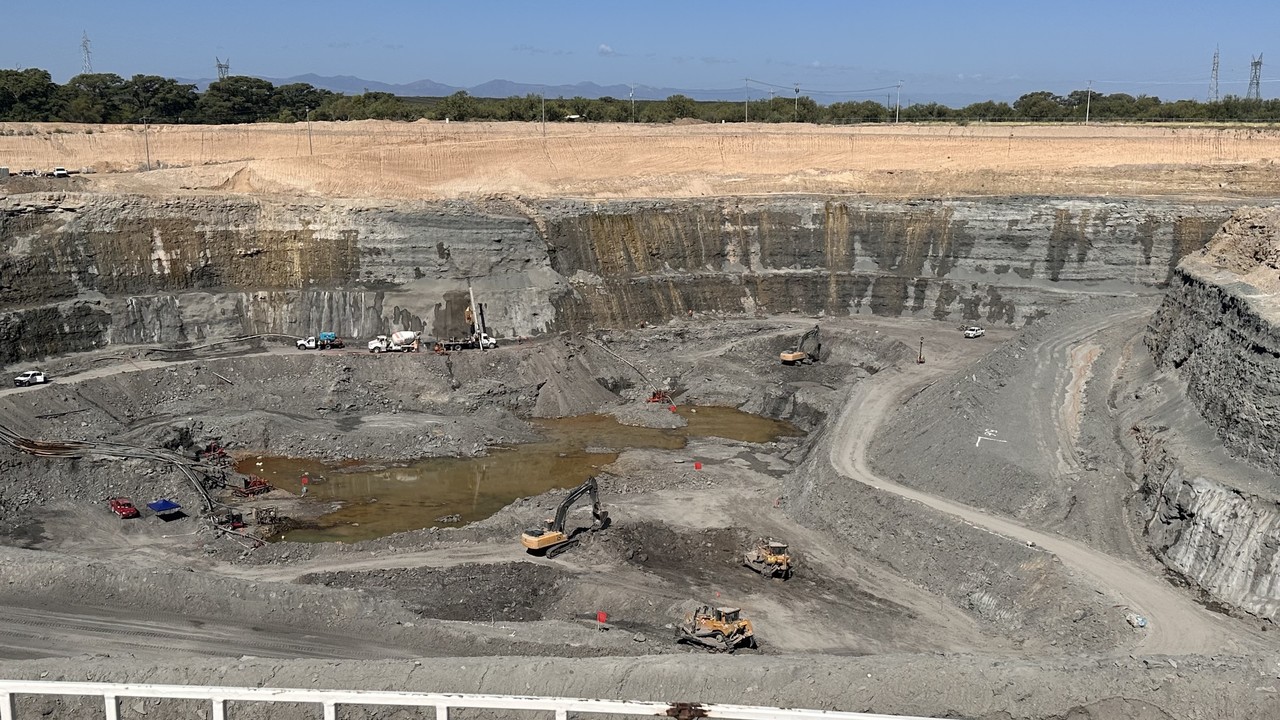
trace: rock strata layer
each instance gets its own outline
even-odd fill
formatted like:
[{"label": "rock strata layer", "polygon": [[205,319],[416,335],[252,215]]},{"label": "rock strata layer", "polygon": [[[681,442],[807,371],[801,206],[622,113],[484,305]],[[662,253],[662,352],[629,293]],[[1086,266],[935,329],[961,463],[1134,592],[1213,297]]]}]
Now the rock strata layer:
[{"label": "rock strata layer", "polygon": [[[1176,373],[1199,414],[1234,457],[1272,473],[1280,471],[1280,333],[1280,306],[1275,299],[1280,283],[1280,208],[1242,210],[1227,222],[1204,250],[1188,256],[1177,267],[1165,300],[1148,327],[1146,341],[1157,364]],[[1183,459],[1168,451],[1156,435],[1143,446],[1145,464],[1142,495],[1148,506],[1147,534],[1152,546],[1165,563],[1219,599],[1262,616],[1276,617],[1280,607],[1280,484],[1243,489],[1234,486],[1227,471],[1188,472]]]},{"label": "rock strata layer", "polygon": [[1050,310],[1068,293],[1148,290],[1168,281],[1179,258],[1201,247],[1233,209],[1230,205],[1106,199],[1002,198],[894,202],[855,197],[730,198],[644,202],[524,201],[500,198],[479,202],[371,202],[214,195],[158,197],[77,193],[30,193],[0,197],[0,364],[115,344],[194,342],[229,335],[275,333],[304,336],[324,330],[359,338],[406,328],[441,337],[460,335],[473,292],[491,334],[501,337],[656,322],[691,313],[789,313],[912,315],[948,321],[1023,324]]}]

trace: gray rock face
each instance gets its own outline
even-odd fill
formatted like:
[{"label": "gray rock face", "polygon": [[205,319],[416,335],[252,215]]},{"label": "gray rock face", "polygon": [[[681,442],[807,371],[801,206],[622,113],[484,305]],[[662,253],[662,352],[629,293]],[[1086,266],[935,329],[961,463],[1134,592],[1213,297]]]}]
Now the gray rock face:
[{"label": "gray rock face", "polygon": [[[1270,296],[1280,287],[1280,210],[1244,210],[1227,222],[1205,250],[1186,258],[1177,268],[1164,302],[1148,327],[1146,342],[1157,364],[1175,370],[1186,386],[1186,395],[1232,455],[1273,473],[1280,469],[1280,333],[1275,324],[1280,315]],[[1274,499],[1226,485],[1223,479],[1189,472],[1157,441],[1145,449],[1144,489],[1149,519],[1147,527],[1149,542],[1164,562],[1220,599],[1259,615],[1277,618],[1280,608],[1280,505]]]},{"label": "gray rock face", "polygon": [[1214,598],[1262,617],[1280,618],[1280,507],[1274,502],[1249,494],[1202,476],[1189,475],[1180,467],[1176,458],[1157,450],[1157,455],[1148,457],[1143,489],[1148,503],[1147,539],[1152,548],[1164,563],[1208,592]]},{"label": "gray rock face", "polygon": [[462,334],[473,289],[491,334],[505,338],[559,330],[658,322],[693,311],[916,315],[945,320],[1022,324],[1045,313],[1067,292],[1116,292],[1162,285],[1181,256],[1200,247],[1232,209],[1225,205],[1040,198],[891,202],[852,198],[723,199],[699,201],[586,203],[581,201],[406,203],[262,199],[240,196],[178,196],[166,198],[70,193],[36,193],[0,197],[0,363],[118,343],[163,343],[256,332],[308,335],[325,329],[356,338],[406,328],[446,337]]},{"label": "gray rock face", "polygon": [[1246,210],[1227,223],[1205,251],[1187,258],[1176,270],[1163,304],[1150,323],[1146,341],[1158,365],[1176,369],[1187,385],[1187,394],[1230,451],[1263,466],[1280,472],[1280,341],[1280,310],[1270,296],[1280,285],[1276,259],[1267,259],[1262,248],[1249,247],[1259,238],[1270,238],[1270,254],[1280,253],[1280,210]]}]

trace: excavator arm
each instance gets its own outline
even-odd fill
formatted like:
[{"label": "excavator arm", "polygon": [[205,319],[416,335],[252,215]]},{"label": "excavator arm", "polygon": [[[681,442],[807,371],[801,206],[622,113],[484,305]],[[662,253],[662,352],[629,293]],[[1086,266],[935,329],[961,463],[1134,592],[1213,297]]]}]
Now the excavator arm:
[{"label": "excavator arm", "polygon": [[593,476],[569,493],[558,507],[554,518],[548,522],[546,528],[535,528],[527,530],[522,534],[522,544],[532,552],[545,552],[549,555],[555,554],[555,550],[568,545],[574,538],[564,530],[569,510],[583,497],[589,495],[592,503],[593,529],[606,527],[609,522],[608,513],[602,509],[599,499],[597,479]]}]

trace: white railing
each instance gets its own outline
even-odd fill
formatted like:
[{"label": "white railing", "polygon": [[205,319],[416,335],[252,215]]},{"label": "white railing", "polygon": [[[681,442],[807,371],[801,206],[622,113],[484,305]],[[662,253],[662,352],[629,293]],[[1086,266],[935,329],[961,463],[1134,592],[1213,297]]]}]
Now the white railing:
[{"label": "white railing", "polygon": [[864,713],[715,704],[679,703],[517,696],[275,688],[0,680],[0,720],[17,720],[17,697],[23,695],[95,696],[103,699],[106,720],[119,720],[119,702],[121,698],[160,698],[206,700],[211,703],[211,720],[228,720],[228,703],[307,703],[319,705],[325,720],[336,720],[338,706],[343,705],[434,708],[436,720],[447,720],[451,708],[503,709],[546,712],[558,720],[567,720],[572,712],[608,715],[656,716],[690,720],[697,718],[718,718],[744,720],[928,720],[924,718]]}]

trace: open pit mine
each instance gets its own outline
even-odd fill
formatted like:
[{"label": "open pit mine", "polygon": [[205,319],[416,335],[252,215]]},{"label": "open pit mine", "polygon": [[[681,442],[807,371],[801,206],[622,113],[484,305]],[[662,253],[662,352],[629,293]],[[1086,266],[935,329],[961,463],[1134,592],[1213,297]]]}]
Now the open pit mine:
[{"label": "open pit mine", "polygon": [[[17,164],[97,169],[67,178],[0,178],[0,537],[0,710],[14,717],[82,718],[102,714],[102,698],[5,690],[4,681],[53,681],[479,694],[759,706],[981,720],[1163,720],[1280,718],[1280,329],[1280,212],[1274,204],[1280,135],[1271,130],[1127,128],[819,128],[570,126],[546,139],[513,124],[316,123],[316,155],[297,155],[290,127],[156,129],[151,171],[130,160],[135,139],[112,127],[84,137],[39,124],[0,138],[0,154]],[[122,696],[109,701],[120,717],[208,718],[208,702]],[[317,706],[240,702],[216,710],[236,719],[317,717]],[[333,718],[427,717],[391,707],[341,705]],[[449,717],[531,717],[457,708]]]}]

